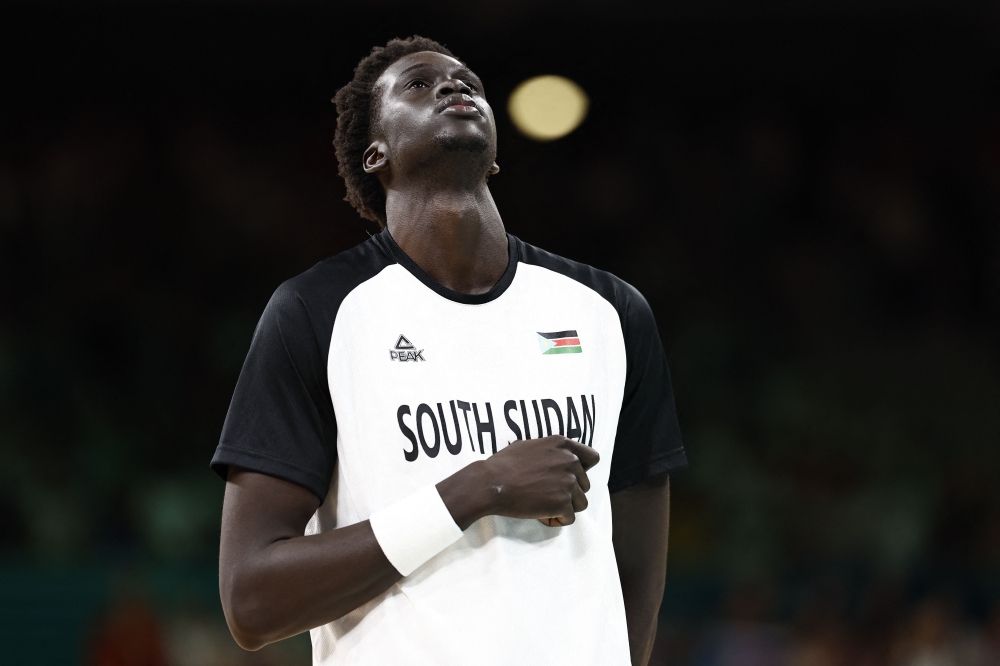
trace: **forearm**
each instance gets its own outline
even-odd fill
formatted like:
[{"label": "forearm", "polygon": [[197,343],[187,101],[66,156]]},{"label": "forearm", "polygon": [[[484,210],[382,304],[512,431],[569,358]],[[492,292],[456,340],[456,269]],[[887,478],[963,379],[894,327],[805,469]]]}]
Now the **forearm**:
[{"label": "forearm", "polygon": [[[288,527],[278,528],[270,541],[246,543],[247,535],[240,535],[240,521],[223,519],[223,547],[220,555],[220,590],[228,623],[237,642],[246,649],[254,649],[338,619],[385,591],[402,577],[383,552],[369,521],[310,536],[301,536],[301,530]],[[440,494],[455,521],[463,530],[492,509],[491,495],[480,464],[474,463],[438,484]],[[250,479],[239,476],[227,492],[227,499],[233,503],[248,502],[261,493],[241,492],[241,484],[282,485],[281,481],[256,475]],[[301,510],[299,523],[308,519],[307,512],[316,509]],[[247,504],[243,510],[253,512],[258,508]],[[227,548],[227,544],[242,544]]]},{"label": "forearm", "polygon": [[[224,504],[220,554],[220,592],[229,627],[240,645],[250,650],[338,619],[384,592],[403,577],[390,561],[369,521],[305,537],[302,531],[319,505],[319,498],[301,486],[263,474],[230,467]],[[451,520],[463,531],[482,516],[493,515],[556,521],[563,525],[572,523],[576,512],[586,509],[585,491],[590,487],[585,471],[600,459],[592,449],[561,436],[513,443],[487,460],[471,463],[435,486],[449,515],[445,539],[456,536]],[[405,540],[420,537],[420,530],[396,532],[384,513],[374,524],[394,561],[407,573],[421,562],[397,558],[393,536],[401,538],[404,552],[411,544]],[[431,557],[441,545],[434,540],[441,529],[426,532],[433,538],[417,549],[420,558]]]},{"label": "forearm", "polygon": [[238,563],[220,562],[220,580],[226,617],[234,637],[242,647],[253,650],[337,619],[382,593],[401,578],[380,547],[368,521],[320,534],[282,539],[245,556]]}]

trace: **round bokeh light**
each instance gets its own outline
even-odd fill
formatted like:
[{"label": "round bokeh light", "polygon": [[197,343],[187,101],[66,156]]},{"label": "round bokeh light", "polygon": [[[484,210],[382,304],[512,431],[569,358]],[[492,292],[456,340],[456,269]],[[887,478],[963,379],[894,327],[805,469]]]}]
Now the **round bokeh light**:
[{"label": "round bokeh light", "polygon": [[589,104],[589,100],[583,89],[574,82],[566,78],[553,75],[545,75],[529,79],[520,84],[512,93],[508,102],[508,111],[516,127],[526,136],[539,141],[550,141],[563,137],[577,128],[586,116]]}]

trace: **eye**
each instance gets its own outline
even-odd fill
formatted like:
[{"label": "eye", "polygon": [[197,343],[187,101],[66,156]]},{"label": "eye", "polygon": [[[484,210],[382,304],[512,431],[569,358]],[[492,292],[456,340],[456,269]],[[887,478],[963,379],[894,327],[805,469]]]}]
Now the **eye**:
[{"label": "eye", "polygon": [[470,80],[465,80],[467,81],[464,81],[471,89],[477,92],[481,91],[480,90],[478,86],[475,82]]},{"label": "eye", "polygon": [[428,84],[424,81],[420,79],[416,79],[408,84],[406,88],[428,87]]}]

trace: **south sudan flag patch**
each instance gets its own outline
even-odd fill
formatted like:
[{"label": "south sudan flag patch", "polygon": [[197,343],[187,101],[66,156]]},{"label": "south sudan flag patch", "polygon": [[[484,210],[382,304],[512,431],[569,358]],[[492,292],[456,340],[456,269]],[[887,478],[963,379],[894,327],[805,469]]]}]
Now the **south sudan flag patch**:
[{"label": "south sudan flag patch", "polygon": [[538,340],[543,355],[582,353],[581,343],[576,330],[566,330],[555,332],[537,332]]}]

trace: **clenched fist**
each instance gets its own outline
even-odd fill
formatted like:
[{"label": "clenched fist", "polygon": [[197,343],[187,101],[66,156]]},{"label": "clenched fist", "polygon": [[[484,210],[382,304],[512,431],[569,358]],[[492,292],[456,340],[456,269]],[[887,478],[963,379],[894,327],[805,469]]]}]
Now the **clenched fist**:
[{"label": "clenched fist", "polygon": [[[588,506],[586,495],[591,486],[586,472],[599,462],[600,455],[591,448],[560,435],[537,439],[517,441],[485,460],[474,463],[438,484],[438,490],[459,526],[463,529],[483,515],[496,515],[518,518],[534,518],[549,526],[569,525],[575,521],[575,514]],[[470,509],[467,500],[471,495],[481,497],[477,510]]]}]

